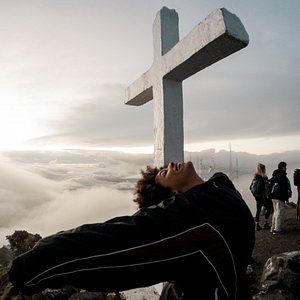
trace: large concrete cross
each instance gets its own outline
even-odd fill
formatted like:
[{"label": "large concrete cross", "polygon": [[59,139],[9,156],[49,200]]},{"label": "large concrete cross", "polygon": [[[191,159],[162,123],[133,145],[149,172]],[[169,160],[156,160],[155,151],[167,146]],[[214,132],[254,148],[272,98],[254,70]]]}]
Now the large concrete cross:
[{"label": "large concrete cross", "polygon": [[193,29],[193,30],[179,42],[178,15],[175,10],[164,7],[157,14],[154,22],[153,29],[154,59],[151,68],[132,84],[128,87],[125,104],[140,106],[154,98],[154,165],[159,166],[164,165],[171,161],[180,162],[184,160],[183,104],[182,81],[201,70],[239,50],[247,46],[249,42],[249,37],[243,25],[237,16],[224,9],[218,9],[213,12]]}]

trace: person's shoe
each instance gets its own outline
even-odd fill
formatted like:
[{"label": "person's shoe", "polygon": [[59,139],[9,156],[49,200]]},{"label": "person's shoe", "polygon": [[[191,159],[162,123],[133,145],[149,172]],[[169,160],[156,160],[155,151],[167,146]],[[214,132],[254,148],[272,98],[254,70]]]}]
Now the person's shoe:
[{"label": "person's shoe", "polygon": [[282,231],[279,231],[273,230],[272,234],[275,235],[283,234],[282,233]]},{"label": "person's shoe", "polygon": [[266,229],[270,229],[271,228],[269,224],[267,223],[265,223],[263,228]]},{"label": "person's shoe", "polygon": [[262,227],[258,224],[260,223],[256,223],[256,231],[258,231],[262,230]]}]

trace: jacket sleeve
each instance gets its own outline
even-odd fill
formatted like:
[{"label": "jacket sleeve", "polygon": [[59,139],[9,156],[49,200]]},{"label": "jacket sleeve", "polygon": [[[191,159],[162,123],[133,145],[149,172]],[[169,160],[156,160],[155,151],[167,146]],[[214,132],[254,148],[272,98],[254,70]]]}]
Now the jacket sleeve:
[{"label": "jacket sleeve", "polygon": [[[148,285],[158,282],[165,278],[161,270],[155,275],[149,271],[149,275],[144,275],[132,271],[130,276],[125,272],[127,263],[133,267],[134,263],[138,264],[142,263],[137,258],[139,253],[140,259],[144,257],[148,260],[158,260],[157,253],[164,253],[160,251],[154,252],[152,244],[178,233],[187,228],[179,216],[184,209],[188,209],[186,202],[179,199],[166,199],[161,205],[142,209],[132,216],[123,216],[111,219],[103,223],[88,224],[69,230],[60,232],[42,239],[37,244],[32,250],[19,256],[15,259],[9,272],[10,281],[21,291],[28,295],[39,292],[46,288],[60,288],[66,285],[71,285],[93,291],[114,291]],[[133,258],[137,259],[135,263]]]},{"label": "jacket sleeve", "polygon": [[[35,293],[40,292],[46,288],[60,288],[67,285],[70,285],[93,291],[115,291],[122,287],[131,287],[132,282],[127,285],[121,282],[127,281],[128,277],[124,276],[123,281],[118,281],[116,277],[113,281],[112,278],[116,274],[115,270],[119,270],[119,274],[123,274],[124,266],[128,260],[132,258],[132,249],[148,243],[154,242],[156,237],[157,239],[162,238],[160,234],[155,235],[150,226],[153,221],[152,227],[164,227],[163,222],[165,218],[158,218],[161,209],[157,208],[151,213],[145,211],[141,211],[137,214],[132,216],[126,216],[115,218],[103,223],[87,224],[81,226],[67,231],[63,231],[40,240],[32,250],[21,255],[15,259],[9,272],[10,281],[14,284],[14,286],[26,295],[30,295]],[[114,270],[108,266],[116,266]]]}]

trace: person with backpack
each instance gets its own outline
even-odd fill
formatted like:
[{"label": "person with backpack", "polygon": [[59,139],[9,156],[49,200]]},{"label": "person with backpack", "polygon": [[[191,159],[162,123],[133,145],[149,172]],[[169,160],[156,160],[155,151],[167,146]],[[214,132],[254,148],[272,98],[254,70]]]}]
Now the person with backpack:
[{"label": "person with backpack", "polygon": [[260,221],[260,216],[263,212],[264,219],[264,223],[263,228],[266,229],[270,229],[270,225],[268,224],[268,220],[271,213],[272,206],[272,202],[268,195],[268,178],[266,172],[266,168],[264,164],[258,162],[250,187],[251,192],[256,200],[256,212],[255,216],[256,228],[257,231],[261,230],[262,228],[259,223]]},{"label": "person with backpack", "polygon": [[271,229],[271,233],[275,234],[279,234],[283,232],[282,228],[284,221],[285,213],[285,209],[286,201],[288,204],[289,199],[292,195],[292,192],[290,182],[287,176],[287,162],[280,162],[277,169],[273,171],[272,177],[269,182],[270,190],[270,196],[272,200],[273,204],[274,213],[273,213]]}]

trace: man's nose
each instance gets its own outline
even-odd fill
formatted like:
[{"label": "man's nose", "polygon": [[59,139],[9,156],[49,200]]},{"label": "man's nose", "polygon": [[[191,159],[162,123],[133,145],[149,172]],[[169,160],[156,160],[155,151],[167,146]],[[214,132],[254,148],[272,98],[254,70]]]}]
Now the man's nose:
[{"label": "man's nose", "polygon": [[175,163],[174,162],[170,162],[168,166],[168,167],[172,167],[170,168],[174,167]]}]

